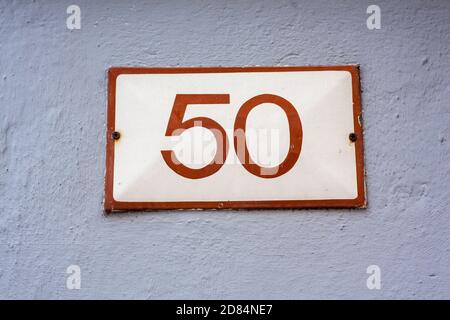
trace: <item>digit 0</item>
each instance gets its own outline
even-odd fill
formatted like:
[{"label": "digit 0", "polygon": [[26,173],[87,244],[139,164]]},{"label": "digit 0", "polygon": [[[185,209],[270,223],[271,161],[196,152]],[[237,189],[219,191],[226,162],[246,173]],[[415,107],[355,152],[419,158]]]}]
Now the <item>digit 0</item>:
[{"label": "digit 0", "polygon": [[[237,155],[240,161],[246,170],[256,176],[263,178],[276,178],[288,172],[295,164],[299,157],[302,144],[302,127],[299,115],[294,106],[288,101],[280,96],[269,94],[263,94],[254,97],[245,102],[239,110],[235,120],[234,129],[234,147]],[[251,157],[248,150],[245,132],[246,132],[246,124],[248,116],[251,110],[263,103],[272,103],[279,106],[283,110],[287,116],[289,125],[290,141],[290,145],[288,153],[283,162],[276,166],[272,167],[262,167],[255,163]]]}]

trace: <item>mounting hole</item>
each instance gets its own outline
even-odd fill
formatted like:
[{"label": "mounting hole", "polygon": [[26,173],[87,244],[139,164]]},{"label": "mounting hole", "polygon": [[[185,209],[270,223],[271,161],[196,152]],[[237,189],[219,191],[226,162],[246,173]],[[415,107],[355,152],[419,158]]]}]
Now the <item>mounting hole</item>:
[{"label": "mounting hole", "polygon": [[119,133],[121,132],[115,131],[112,133],[112,138],[113,140],[117,140],[120,139],[121,134]]}]

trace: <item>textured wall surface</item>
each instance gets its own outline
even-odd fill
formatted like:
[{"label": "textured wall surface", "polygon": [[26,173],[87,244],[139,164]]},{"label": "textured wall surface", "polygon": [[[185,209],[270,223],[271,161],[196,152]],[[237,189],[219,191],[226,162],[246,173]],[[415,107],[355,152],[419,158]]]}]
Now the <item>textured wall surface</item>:
[{"label": "textured wall surface", "polygon": [[[140,298],[450,298],[450,1],[144,1],[0,1],[0,298]],[[349,63],[361,64],[368,199],[367,210],[318,210],[136,213],[105,216],[102,211],[105,150],[106,70],[111,66],[326,65]],[[81,290],[66,289],[66,268],[73,264],[81,266]],[[382,290],[368,290],[366,268],[373,263],[381,268]],[[72,3],[81,7],[81,30],[66,29],[67,8]],[[381,7],[381,30],[368,30],[366,9],[372,3]]]}]

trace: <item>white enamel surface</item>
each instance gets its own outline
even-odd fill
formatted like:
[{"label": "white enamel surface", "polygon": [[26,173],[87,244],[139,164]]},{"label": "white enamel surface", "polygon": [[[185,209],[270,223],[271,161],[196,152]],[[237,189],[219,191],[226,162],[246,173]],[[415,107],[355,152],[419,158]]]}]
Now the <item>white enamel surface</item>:
[{"label": "white enamel surface", "polygon": [[[349,142],[348,135],[354,131],[351,73],[344,71],[205,73],[199,74],[132,74],[120,75],[117,79],[115,129],[121,133],[121,139],[115,143],[113,196],[116,201],[130,202],[205,201],[284,200],[353,199],[357,196],[356,161],[354,144]],[[300,156],[294,167],[287,173],[277,178],[265,179],[250,174],[238,161],[234,150],[232,132],[237,111],[245,101],[259,94],[276,94],[290,101],[298,111],[303,127],[303,141]],[[230,146],[226,163],[218,172],[206,178],[193,180],[182,177],[170,169],[163,160],[160,151],[173,148],[170,136],[165,138],[165,132],[176,94],[230,94],[230,105],[188,105],[183,121],[195,117],[208,117],[215,120],[227,130]],[[285,158],[289,145],[289,134],[287,118],[281,108],[271,104],[262,104],[250,112],[247,123],[247,132],[254,128],[278,129],[280,144],[277,149],[280,159],[263,153],[256,159],[258,151],[253,138],[248,136],[249,151],[256,162],[269,167],[277,164]],[[214,141],[206,129],[196,128],[185,131],[182,136],[184,155],[190,147],[188,140],[204,135]],[[193,146],[195,163],[188,167],[201,167],[210,162],[215,151],[215,143],[209,143],[211,157],[201,158],[198,146]],[[199,134],[192,134],[188,131],[195,131]]]}]

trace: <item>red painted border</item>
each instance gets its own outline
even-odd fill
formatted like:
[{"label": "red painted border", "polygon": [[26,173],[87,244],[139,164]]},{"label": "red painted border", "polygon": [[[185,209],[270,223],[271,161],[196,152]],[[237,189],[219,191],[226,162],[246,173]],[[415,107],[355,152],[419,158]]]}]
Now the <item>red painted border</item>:
[{"label": "red painted border", "polygon": [[[165,68],[123,67],[113,67],[108,70],[108,93],[106,151],[105,195],[104,208],[105,212],[121,211],[183,209],[254,209],[277,208],[366,208],[366,200],[365,179],[363,146],[363,133],[361,121],[362,111],[361,107],[360,86],[359,67],[355,65],[344,65],[342,66],[263,67],[197,67]],[[278,200],[256,201],[226,201],[220,202],[216,201],[174,202],[124,202],[113,200],[114,142],[111,136],[115,126],[115,114],[116,80],[120,74],[168,74],[191,73],[228,73],[251,72],[277,72],[300,71],[333,71],[333,70],[350,72],[352,76],[353,100],[354,131],[357,136],[355,146],[358,196],[354,199],[301,200]]]}]

